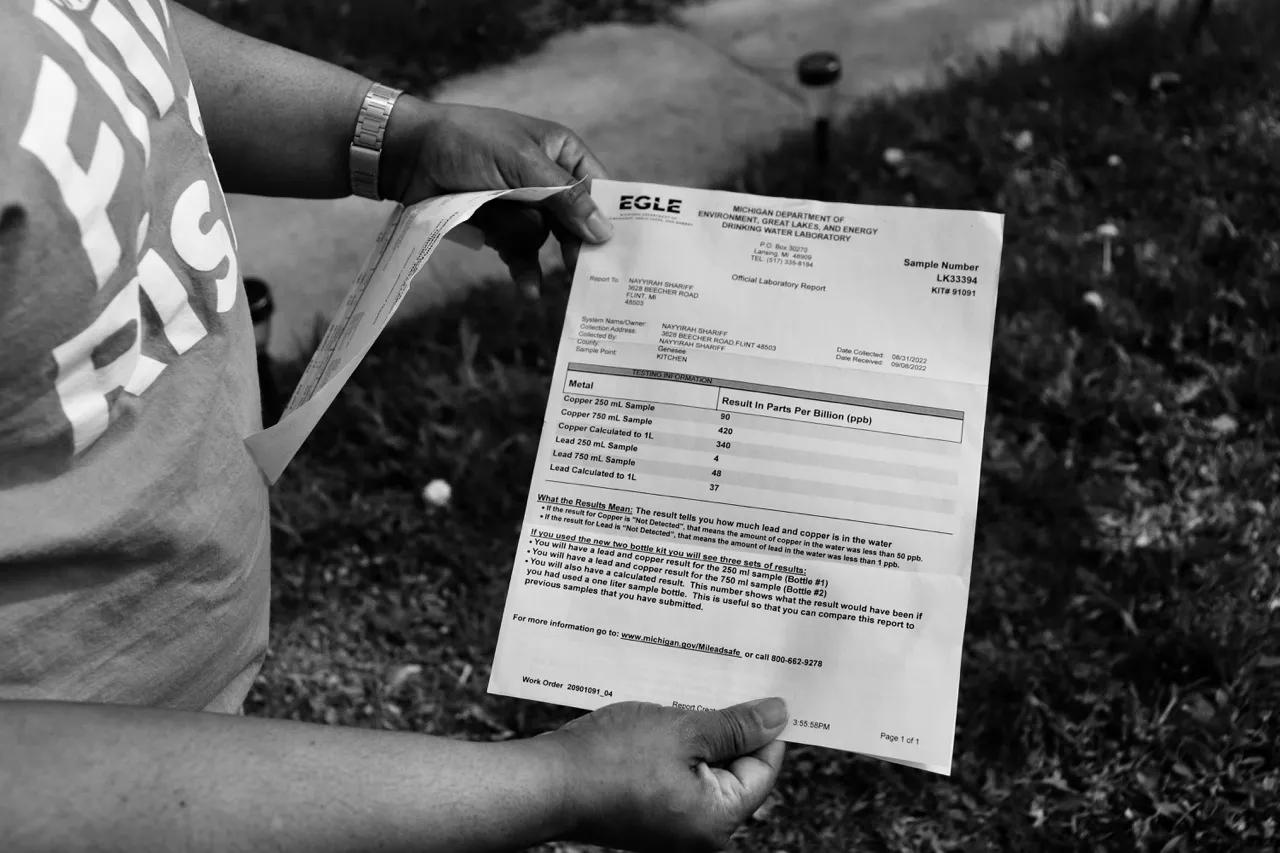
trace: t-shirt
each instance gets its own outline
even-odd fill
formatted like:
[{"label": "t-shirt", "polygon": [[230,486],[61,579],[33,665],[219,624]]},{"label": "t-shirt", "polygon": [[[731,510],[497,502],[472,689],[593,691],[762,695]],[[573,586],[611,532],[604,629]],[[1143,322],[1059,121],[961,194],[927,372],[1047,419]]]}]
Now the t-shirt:
[{"label": "t-shirt", "polygon": [[125,703],[226,711],[238,710],[265,655],[269,600],[267,487],[242,443],[260,424],[255,356],[229,216],[207,147],[193,88],[164,0],[3,0],[0,4],[0,431],[0,697]]}]

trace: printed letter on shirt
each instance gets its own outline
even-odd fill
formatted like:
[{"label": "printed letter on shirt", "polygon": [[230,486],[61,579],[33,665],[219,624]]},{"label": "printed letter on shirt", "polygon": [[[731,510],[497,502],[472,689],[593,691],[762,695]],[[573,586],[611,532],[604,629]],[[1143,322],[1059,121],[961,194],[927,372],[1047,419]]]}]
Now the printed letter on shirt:
[{"label": "printed letter on shirt", "polygon": [[101,288],[118,266],[121,256],[121,247],[107,213],[107,208],[119,184],[124,164],[124,151],[120,141],[105,124],[100,125],[94,152],[87,170],[80,167],[70,149],[69,138],[78,93],[72,77],[60,66],[46,56],[41,63],[31,115],[20,140],[20,145],[42,162],[58,186],[64,202],[79,226],[82,243],[95,275],[97,287]]}]

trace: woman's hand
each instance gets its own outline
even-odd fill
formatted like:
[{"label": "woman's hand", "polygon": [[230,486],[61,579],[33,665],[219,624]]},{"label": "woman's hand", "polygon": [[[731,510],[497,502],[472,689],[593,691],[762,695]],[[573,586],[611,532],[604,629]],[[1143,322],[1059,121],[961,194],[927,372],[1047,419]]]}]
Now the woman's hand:
[{"label": "woman's hand", "polygon": [[612,226],[592,200],[586,180],[607,177],[607,172],[578,136],[559,124],[503,110],[428,102],[402,95],[394,109],[387,129],[380,186],[383,195],[406,204],[445,193],[573,184],[571,188],[536,206],[497,202],[485,207],[472,219],[509,268],[522,291],[535,293],[542,279],[537,253],[551,231],[561,242],[567,268],[572,268],[580,242],[600,243],[612,236]]},{"label": "woman's hand", "polygon": [[636,850],[687,851],[719,850],[727,845],[734,831],[760,807],[775,783],[784,756],[784,744],[776,740],[789,716],[781,699],[767,699],[715,711],[689,711],[638,702],[617,703],[575,720],[545,737],[563,749],[565,787],[573,839]]}]

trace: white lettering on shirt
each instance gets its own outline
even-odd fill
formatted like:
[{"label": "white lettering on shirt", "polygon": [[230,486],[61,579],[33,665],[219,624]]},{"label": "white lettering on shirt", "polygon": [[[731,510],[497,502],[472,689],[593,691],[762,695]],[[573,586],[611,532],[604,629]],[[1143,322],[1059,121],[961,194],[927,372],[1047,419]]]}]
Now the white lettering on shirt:
[{"label": "white lettering on shirt", "polygon": [[[113,106],[148,157],[152,136],[145,99],[149,97],[159,118],[178,106],[200,138],[205,136],[191,80],[170,77],[165,30],[149,0],[118,0],[71,6],[57,0],[34,0],[36,15],[84,62],[84,68],[63,66],[49,56],[42,57],[30,113],[19,143],[45,167],[75,223],[99,293],[113,276],[132,277],[87,328],[51,351],[57,367],[54,389],[71,429],[75,454],[82,453],[107,431],[118,395],[142,396],[166,369],[166,362],[143,351],[150,334],[140,300],[143,293],[156,311],[164,337],[180,357],[209,335],[206,303],[192,299],[177,264],[182,261],[199,274],[190,279],[212,288],[218,314],[234,308],[240,284],[235,238],[215,172],[192,178],[169,211],[167,201],[141,213],[134,233],[118,234],[107,213],[124,180],[145,180],[145,174],[123,176],[127,162],[122,127],[102,120],[95,129],[80,115],[87,109],[76,104],[86,99]],[[177,259],[146,243],[160,234],[168,238]],[[91,158],[85,159],[84,135],[92,141],[97,133]],[[101,33],[104,40],[86,37],[81,25]],[[177,86],[185,87],[185,104],[178,105]],[[76,155],[70,150],[74,123],[76,136]],[[125,90],[132,76],[141,88]],[[168,8],[161,4],[165,22],[169,22]],[[70,15],[88,10],[88,18]],[[156,235],[150,225],[158,217]],[[106,97],[98,99],[95,84]]]},{"label": "white lettering on shirt", "polygon": [[170,54],[164,29],[151,5],[145,0],[128,0],[130,6],[141,22],[151,34],[167,58]]},{"label": "white lettering on shirt", "polygon": [[[129,100],[123,85],[106,64],[90,50],[82,33],[66,13],[47,0],[35,0],[35,16],[45,23],[73,50],[80,56],[90,74],[117,110],[128,128],[141,145],[145,162],[149,162],[151,145],[149,125],[146,117],[140,109]],[[30,122],[40,121],[40,112],[33,109]]]},{"label": "white lettering on shirt", "polygon": [[112,3],[99,3],[93,13],[91,20],[119,52],[129,72],[146,90],[156,108],[159,116],[164,116],[173,105],[175,98],[174,88],[165,70],[135,28]]},{"label": "white lettering on shirt", "polygon": [[187,292],[174,272],[161,256],[153,250],[148,250],[140,262],[138,269],[142,289],[155,308],[162,322],[165,336],[178,355],[182,355],[207,335],[207,330],[189,304]]},{"label": "white lettering on shirt", "polygon": [[203,180],[197,180],[183,192],[175,204],[170,225],[170,235],[174,249],[182,260],[198,271],[210,273],[227,264],[226,272],[216,279],[217,295],[216,310],[220,313],[229,312],[234,305],[239,287],[238,262],[231,234],[222,218],[216,218],[207,232],[201,229],[201,220],[212,213],[209,184]]},{"label": "white lettering on shirt", "polygon": [[109,220],[107,209],[121,179],[124,163],[124,151],[121,142],[105,123],[99,126],[97,139],[88,170],[80,167],[69,145],[72,120],[78,97],[77,89],[69,74],[53,60],[43,57],[38,75],[30,118],[19,140],[20,146],[35,156],[45,167],[57,185],[64,203],[79,227],[82,243],[100,291],[119,264],[122,250],[115,231]]},{"label": "white lettering on shirt", "polygon": [[[131,383],[140,358],[139,281],[135,278],[120,291],[103,312],[88,328],[65,343],[53,349],[53,356],[59,369],[54,386],[65,415],[71,423],[75,453],[79,453],[99,438],[107,428],[109,421],[108,395]],[[110,362],[99,367],[94,364],[94,351],[115,334],[132,324],[135,328],[129,348]]]}]

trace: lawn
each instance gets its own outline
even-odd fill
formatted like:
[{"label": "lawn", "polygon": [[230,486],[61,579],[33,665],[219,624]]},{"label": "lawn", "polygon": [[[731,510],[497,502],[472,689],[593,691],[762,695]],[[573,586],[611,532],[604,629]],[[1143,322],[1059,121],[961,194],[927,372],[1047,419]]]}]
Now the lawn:
[{"label": "lawn", "polygon": [[663,18],[671,9],[697,0],[356,0],[182,0],[188,7],[241,31],[341,64],[379,81],[423,92],[449,77],[505,62],[535,50],[553,35],[592,23],[611,22],[650,23]]},{"label": "lawn", "polygon": [[[1274,850],[1280,777],[1280,100],[1280,9],[1266,1],[1219,11],[1215,48],[1186,54],[1176,33],[1144,17],[1076,34],[1059,54],[993,61],[936,91],[870,103],[837,135],[826,194],[835,200],[996,210],[1008,215],[953,777],[948,778],[818,748],[793,748],[776,794],[741,836],[740,850]],[[496,286],[423,322],[386,334],[317,430],[275,493],[275,631],[268,662],[250,700],[252,713],[474,738],[502,738],[544,731],[575,711],[486,696],[484,689],[537,443],[564,303],[563,291],[532,307]],[[806,186],[804,139],[753,164],[737,187],[793,197]],[[1114,273],[1104,276],[1095,230],[1106,221],[1119,226]],[[435,476],[455,486],[449,509],[428,509],[419,492]],[[887,149],[902,151],[900,166],[887,165]]]}]

